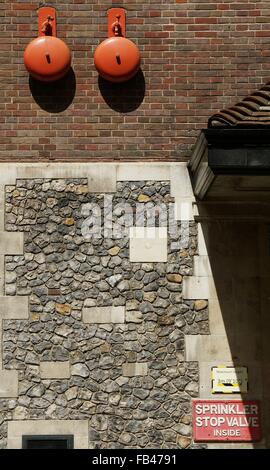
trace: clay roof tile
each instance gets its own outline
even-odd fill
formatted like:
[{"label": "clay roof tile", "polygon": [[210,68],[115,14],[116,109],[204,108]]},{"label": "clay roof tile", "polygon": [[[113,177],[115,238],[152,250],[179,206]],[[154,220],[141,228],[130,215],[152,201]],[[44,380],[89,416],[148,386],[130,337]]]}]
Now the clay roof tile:
[{"label": "clay roof tile", "polygon": [[270,126],[270,84],[266,84],[259,90],[253,93],[235,105],[221,110],[213,115],[208,122],[208,127],[242,127]]}]

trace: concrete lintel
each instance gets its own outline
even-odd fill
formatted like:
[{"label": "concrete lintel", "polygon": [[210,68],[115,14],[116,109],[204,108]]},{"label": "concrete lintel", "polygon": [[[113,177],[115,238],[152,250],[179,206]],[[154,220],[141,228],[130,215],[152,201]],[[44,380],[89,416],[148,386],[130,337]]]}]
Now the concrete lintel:
[{"label": "concrete lintel", "polygon": [[88,420],[15,420],[8,422],[8,449],[18,449],[22,448],[22,435],[66,435],[70,434],[74,435],[74,449],[86,449],[89,447],[88,428]]},{"label": "concrete lintel", "polygon": [[18,371],[14,370],[0,370],[0,398],[14,398],[18,397]]},{"label": "concrete lintel", "polygon": [[[116,163],[110,162],[102,163],[92,162],[82,163],[84,162],[75,163],[71,162],[67,163],[62,162],[54,163],[22,163],[16,162],[16,164],[8,163],[0,163],[0,184],[4,185],[15,184],[16,179],[53,178],[57,179],[80,178],[89,178],[89,190],[91,191],[91,185],[95,193],[94,185],[96,185],[98,192],[106,192],[105,187],[109,189],[109,185],[111,185],[110,193],[115,183],[114,178],[118,181],[142,181],[146,180],[161,181],[170,180],[171,173],[170,167],[176,168],[181,167],[186,168],[186,163],[178,163],[132,162],[126,162]],[[104,184],[102,189],[99,183]]]},{"label": "concrete lintel", "polygon": [[24,296],[2,296],[0,299],[0,319],[16,319],[20,320],[29,318],[29,301],[28,297]]},{"label": "concrete lintel", "polygon": [[112,163],[107,164],[93,163],[62,163],[37,163],[33,164],[29,163],[16,163],[16,165],[1,163],[0,166],[0,184],[6,185],[11,184],[15,184],[16,179],[28,179],[43,178],[58,179],[81,178],[88,178],[89,192],[116,192],[116,165]]},{"label": "concrete lintel", "polygon": [[154,162],[123,162],[119,163],[107,162],[103,164],[95,162],[63,163],[65,162],[49,163],[22,163],[16,162],[16,164],[8,163],[0,163],[0,186],[15,184],[16,179],[52,178],[57,179],[80,178],[88,178],[90,192],[115,192],[116,188],[116,181],[143,181],[147,180],[158,181],[171,181],[172,191],[172,196],[193,197],[187,165],[185,162],[173,162],[169,163],[163,162],[158,163]]}]

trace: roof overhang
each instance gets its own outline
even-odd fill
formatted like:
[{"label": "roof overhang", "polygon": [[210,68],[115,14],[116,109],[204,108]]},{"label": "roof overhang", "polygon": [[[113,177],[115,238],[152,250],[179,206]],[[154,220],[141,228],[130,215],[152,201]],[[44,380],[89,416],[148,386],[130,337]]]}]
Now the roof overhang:
[{"label": "roof overhang", "polygon": [[270,129],[266,128],[233,129],[229,128],[210,128],[202,131],[198,139],[189,165],[190,169],[194,192],[196,197],[201,200],[229,201],[258,200],[270,200]]}]

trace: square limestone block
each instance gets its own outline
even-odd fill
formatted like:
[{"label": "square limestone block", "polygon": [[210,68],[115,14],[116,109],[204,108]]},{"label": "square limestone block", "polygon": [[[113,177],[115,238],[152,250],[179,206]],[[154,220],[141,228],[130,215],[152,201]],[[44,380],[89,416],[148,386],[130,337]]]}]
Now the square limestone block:
[{"label": "square limestone block", "polygon": [[167,262],[167,228],[165,227],[157,228],[159,227],[130,227],[130,262]]},{"label": "square limestone block", "polygon": [[14,398],[18,397],[18,372],[14,370],[0,370],[0,398]]},{"label": "square limestone block", "polygon": [[0,232],[0,255],[6,255],[11,254],[9,255],[23,254],[24,250],[24,234],[22,233],[10,232]]}]

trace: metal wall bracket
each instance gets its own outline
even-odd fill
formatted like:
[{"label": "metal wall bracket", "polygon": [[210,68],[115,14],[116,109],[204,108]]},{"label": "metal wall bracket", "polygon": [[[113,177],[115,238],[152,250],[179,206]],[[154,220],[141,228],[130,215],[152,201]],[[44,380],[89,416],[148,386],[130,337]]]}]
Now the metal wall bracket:
[{"label": "metal wall bracket", "polygon": [[108,10],[108,37],[113,37],[117,36],[124,37],[126,36],[126,13],[125,9],[121,8],[112,8]]},{"label": "metal wall bracket", "polygon": [[39,18],[38,19],[38,36],[55,36],[56,38],[56,9],[51,7],[43,7],[39,9],[38,14]]}]

